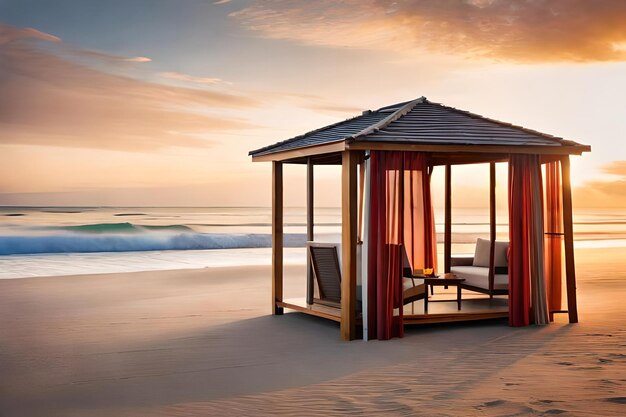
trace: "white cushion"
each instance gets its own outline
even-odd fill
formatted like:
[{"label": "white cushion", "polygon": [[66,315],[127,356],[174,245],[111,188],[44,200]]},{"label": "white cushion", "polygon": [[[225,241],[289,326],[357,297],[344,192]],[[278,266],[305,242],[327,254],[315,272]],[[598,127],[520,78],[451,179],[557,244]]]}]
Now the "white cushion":
[{"label": "white cushion", "polygon": [[[465,284],[485,289],[489,289],[489,280],[488,278],[489,268],[487,267],[465,266],[456,266],[451,268],[451,272],[455,274],[459,278],[465,278],[464,284]],[[499,290],[504,290],[508,289],[508,274],[494,274],[494,289]]]},{"label": "white cushion", "polygon": [[[478,238],[476,245],[475,254],[473,262],[473,266],[484,267],[489,267],[490,245],[490,240]],[[507,267],[508,265],[507,253],[509,244],[508,242],[496,241],[495,243],[494,258],[494,266],[499,267]]]}]

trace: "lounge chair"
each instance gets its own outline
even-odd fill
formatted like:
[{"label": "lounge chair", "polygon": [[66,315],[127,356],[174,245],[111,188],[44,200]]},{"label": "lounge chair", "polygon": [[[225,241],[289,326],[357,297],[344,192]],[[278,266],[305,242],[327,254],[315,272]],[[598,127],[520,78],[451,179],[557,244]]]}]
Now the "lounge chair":
[{"label": "lounge chair", "polygon": [[[308,249],[318,290],[319,297],[313,297],[313,302],[329,306],[340,307],[341,301],[341,271],[338,253],[336,244],[308,242]],[[403,278],[403,296],[405,304],[421,299],[425,298],[425,287],[423,280],[411,276],[410,269],[404,268],[405,275]]]},{"label": "lounge chair", "polygon": [[[456,257],[451,259],[451,265],[450,272],[461,278],[466,279],[463,283],[459,285],[461,288],[490,295],[491,298],[495,295],[507,295],[509,287],[508,274],[508,242],[495,242],[494,257],[494,265],[490,265],[490,240],[484,239],[478,239],[476,245],[475,253],[474,257]],[[494,273],[489,273],[491,269]]]}]

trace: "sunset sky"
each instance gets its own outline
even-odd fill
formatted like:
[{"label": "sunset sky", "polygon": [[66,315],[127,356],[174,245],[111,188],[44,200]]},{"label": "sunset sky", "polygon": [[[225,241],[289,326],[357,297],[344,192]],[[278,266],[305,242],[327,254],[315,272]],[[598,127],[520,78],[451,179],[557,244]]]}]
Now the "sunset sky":
[{"label": "sunset sky", "polygon": [[[271,164],[250,162],[248,151],[382,106],[419,97],[591,145],[592,152],[572,159],[576,206],[626,207],[626,0],[585,0],[523,1],[509,0],[303,1],[259,0],[155,0],[69,1],[0,0],[0,205],[232,206],[269,206]],[[487,167],[476,167],[455,176],[455,186],[467,194],[467,205],[473,205],[471,190],[485,191]],[[338,170],[324,169],[318,173],[318,205],[338,204]],[[288,167],[286,205],[303,205],[304,169]],[[437,174],[432,187],[441,187],[441,175]]]}]

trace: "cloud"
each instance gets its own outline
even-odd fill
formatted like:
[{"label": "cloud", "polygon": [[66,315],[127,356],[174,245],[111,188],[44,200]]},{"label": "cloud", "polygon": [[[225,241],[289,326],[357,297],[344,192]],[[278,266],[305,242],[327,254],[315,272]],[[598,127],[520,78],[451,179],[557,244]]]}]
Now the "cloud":
[{"label": "cloud", "polygon": [[[40,145],[139,151],[149,151],[171,146],[200,147],[210,144],[204,137],[224,131],[250,128],[250,124],[243,120],[206,114],[206,110],[217,112],[224,109],[250,108],[259,104],[256,100],[245,96],[211,91],[162,85],[113,74],[68,60],[29,42],[32,38],[49,42],[61,42],[57,38],[32,29],[25,30],[4,25],[0,27],[0,136],[0,144]],[[195,111],[201,109],[205,114]],[[92,51],[81,51],[88,54]]]},{"label": "cloud", "polygon": [[364,110],[360,107],[352,106],[335,105],[328,103],[322,103],[320,104],[311,104],[307,106],[309,109],[326,113],[337,113],[347,115],[358,115]]},{"label": "cloud", "polygon": [[150,62],[153,60],[143,56],[127,57],[119,56],[95,50],[76,47],[62,42],[61,38],[51,34],[43,32],[33,28],[20,28],[0,23],[0,46],[18,42],[41,41],[57,44],[60,48],[60,52],[75,56],[97,58],[106,61],[113,61],[143,63]]},{"label": "cloud", "polygon": [[626,59],[626,2],[622,0],[438,0],[409,0],[390,2],[373,0],[315,1],[263,0],[230,14],[245,26],[267,38],[293,40],[313,45],[371,49],[418,54],[425,51],[515,62],[573,62],[622,61]]},{"label": "cloud", "polygon": [[201,84],[220,84],[224,83],[229,85],[230,83],[219,78],[209,77],[199,77],[177,72],[162,72],[158,74],[158,75],[164,78],[194,83]]},{"label": "cloud", "polygon": [[231,0],[217,0],[219,1],[214,1],[213,3],[214,5],[218,5],[225,4],[231,2]]},{"label": "cloud", "polygon": [[66,56],[69,58],[84,58],[89,59],[96,63],[103,63],[109,65],[129,63],[144,63],[151,62],[153,59],[142,56],[129,57],[116,55],[97,50],[82,48],[62,43],[57,51],[60,56]]},{"label": "cloud", "polygon": [[141,56],[131,57],[127,57],[111,54],[96,50],[76,47],[63,44],[63,48],[59,51],[72,57],[89,58],[94,58],[103,62],[110,64],[117,62],[146,63],[153,61],[150,58]]},{"label": "cloud", "polygon": [[609,164],[608,164],[603,167],[603,172],[604,172],[608,174],[618,176],[624,178],[626,178],[626,161],[615,161]]},{"label": "cloud", "polygon": [[623,210],[626,205],[626,161],[615,161],[603,167],[603,172],[610,175],[615,176],[615,180],[598,181],[590,181],[575,189],[574,198],[575,205],[581,207],[590,207],[619,208]]},{"label": "cloud", "polygon": [[33,28],[18,28],[7,25],[0,24],[0,45],[8,44],[16,41],[32,39],[56,43],[62,42],[59,37],[46,33],[40,31]]},{"label": "cloud", "polygon": [[136,56],[138,57],[125,58],[125,61],[132,62],[136,62],[140,63],[151,62],[152,60],[151,58],[140,56]]},{"label": "cloud", "polygon": [[349,117],[360,114],[365,108],[348,104],[343,101],[339,101],[323,96],[307,93],[299,93],[279,91],[264,91],[259,94],[272,101],[289,102],[294,103],[295,107],[303,108],[317,112],[329,114],[340,114]]}]

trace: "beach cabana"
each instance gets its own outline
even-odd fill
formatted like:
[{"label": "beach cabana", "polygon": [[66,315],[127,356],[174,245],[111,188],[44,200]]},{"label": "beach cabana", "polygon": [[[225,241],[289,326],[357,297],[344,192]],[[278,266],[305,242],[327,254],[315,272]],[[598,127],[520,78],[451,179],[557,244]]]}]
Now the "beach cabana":
[{"label": "beach cabana", "polygon": [[[359,116],[250,152],[253,162],[272,162],[272,313],[281,315],[286,308],[340,322],[341,337],[346,340],[355,339],[362,329],[365,338],[386,339],[402,335],[404,325],[508,317],[512,326],[549,323],[554,313],[568,313],[571,324],[578,321],[577,316],[569,156],[591,151],[588,146],[429,101],[421,98],[364,112]],[[484,285],[457,276],[459,283],[448,283],[486,294],[487,309],[472,309],[470,305],[454,312],[405,312],[403,306],[403,280],[405,275],[430,268],[438,271],[436,238],[429,180],[435,167],[445,168],[444,274],[454,270],[456,263],[452,256],[452,166],[464,164],[490,164],[490,229],[488,251],[483,261]],[[341,275],[341,294],[338,309],[315,303],[312,274],[310,266],[306,301],[283,300],[283,164],[307,164],[307,240],[314,241],[313,204],[313,178],[315,165],[341,165],[342,202]],[[508,163],[509,244],[502,254],[496,243],[496,163]],[[561,307],[561,268],[564,251],[567,309]],[[495,264],[503,255],[508,266],[503,281]],[[495,302],[503,293],[508,296],[504,304]],[[360,250],[362,263],[356,259]],[[432,281],[435,286],[443,281]]]}]

